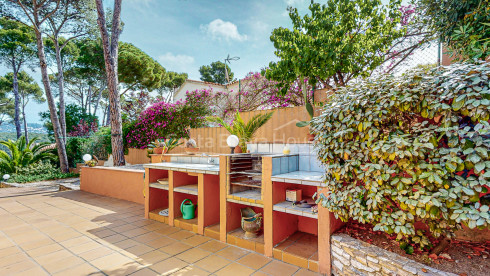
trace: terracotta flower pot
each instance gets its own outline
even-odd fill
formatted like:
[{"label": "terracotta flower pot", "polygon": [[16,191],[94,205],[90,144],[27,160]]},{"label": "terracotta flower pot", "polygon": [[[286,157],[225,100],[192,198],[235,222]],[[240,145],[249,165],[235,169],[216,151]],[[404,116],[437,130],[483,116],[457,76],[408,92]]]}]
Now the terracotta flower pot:
[{"label": "terracotta flower pot", "polygon": [[194,155],[199,152],[200,147],[199,149],[199,147],[195,148],[185,148],[185,152],[190,155]]},{"label": "terracotta flower pot", "polygon": [[154,154],[162,154],[163,150],[163,147],[156,147],[158,148],[154,148],[153,151]]},{"label": "terracotta flower pot", "polygon": [[242,153],[243,152],[240,146],[236,146],[234,149],[234,153]]}]

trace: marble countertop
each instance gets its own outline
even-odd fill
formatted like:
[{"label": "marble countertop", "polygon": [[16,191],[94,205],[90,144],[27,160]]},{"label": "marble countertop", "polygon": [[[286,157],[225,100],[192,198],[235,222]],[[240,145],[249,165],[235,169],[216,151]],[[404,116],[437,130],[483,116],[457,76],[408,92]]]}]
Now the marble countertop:
[{"label": "marble countertop", "polygon": [[160,163],[153,163],[144,165],[145,168],[160,169],[170,170],[174,171],[189,172],[209,174],[215,174],[215,175],[219,174],[219,165],[209,164],[201,164],[185,163],[165,162]]},{"label": "marble countertop", "polygon": [[323,181],[324,172],[306,171],[294,171],[289,173],[273,175],[271,178],[272,181],[283,182],[294,183],[298,184],[316,186],[320,186]]}]

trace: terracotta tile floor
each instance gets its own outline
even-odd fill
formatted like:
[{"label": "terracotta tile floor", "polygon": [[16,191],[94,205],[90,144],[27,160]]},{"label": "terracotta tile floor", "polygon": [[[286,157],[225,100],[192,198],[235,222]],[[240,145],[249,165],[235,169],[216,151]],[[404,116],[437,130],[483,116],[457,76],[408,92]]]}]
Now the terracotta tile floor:
[{"label": "terracotta tile floor", "polygon": [[37,190],[32,188],[1,188],[0,193],[0,275],[167,275],[281,275],[316,275],[310,271],[275,260],[256,253],[157,222],[144,219],[144,207],[138,204],[78,191],[67,191],[61,192]]}]

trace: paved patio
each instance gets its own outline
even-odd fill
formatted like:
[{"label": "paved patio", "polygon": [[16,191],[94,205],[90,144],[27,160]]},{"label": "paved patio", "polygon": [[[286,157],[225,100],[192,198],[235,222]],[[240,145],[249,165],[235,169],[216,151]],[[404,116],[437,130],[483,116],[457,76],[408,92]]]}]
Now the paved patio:
[{"label": "paved patio", "polygon": [[78,191],[49,191],[33,188],[1,188],[0,193],[0,275],[165,275],[230,275],[234,276],[247,275],[317,275],[310,271],[266,257],[262,255],[154,221],[143,219],[144,206],[129,202]]}]

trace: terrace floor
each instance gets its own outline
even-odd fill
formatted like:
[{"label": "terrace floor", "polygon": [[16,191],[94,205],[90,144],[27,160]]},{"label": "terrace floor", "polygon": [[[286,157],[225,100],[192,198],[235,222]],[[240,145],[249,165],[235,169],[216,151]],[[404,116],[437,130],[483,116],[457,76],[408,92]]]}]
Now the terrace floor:
[{"label": "terrace floor", "polygon": [[310,271],[266,257],[262,255],[154,221],[144,219],[144,206],[126,201],[101,196],[79,191],[68,191],[60,192],[40,189],[32,188],[0,188],[0,275],[169,275],[281,275],[316,275]]}]

